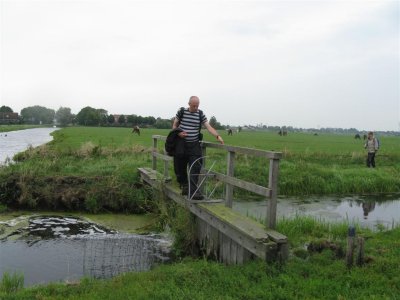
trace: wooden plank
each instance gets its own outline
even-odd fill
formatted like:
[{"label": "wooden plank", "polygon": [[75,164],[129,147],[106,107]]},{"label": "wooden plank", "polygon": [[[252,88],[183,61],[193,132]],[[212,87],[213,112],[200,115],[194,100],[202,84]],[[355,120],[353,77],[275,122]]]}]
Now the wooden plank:
[{"label": "wooden plank", "polygon": [[[282,158],[282,152],[270,151],[256,149],[236,146],[226,145],[222,145],[218,143],[214,143],[208,142],[203,141],[202,143],[203,147],[206,147],[220,149],[224,150],[243,154],[247,154],[259,157],[264,157],[272,159],[278,159]],[[157,140],[166,141],[166,136],[156,135],[152,135],[152,138]]]},{"label": "wooden plank", "polygon": [[173,157],[160,153],[159,153],[156,151],[152,151],[152,155],[154,159],[155,156],[155,158],[159,158],[165,161],[173,161]]},{"label": "wooden plank", "polygon": [[223,145],[215,143],[207,142],[203,142],[203,143],[206,147],[219,149],[228,151],[242,154],[246,154],[258,157],[263,157],[271,159],[278,159],[282,158],[282,154],[281,152],[271,151],[262,150],[250,148],[234,146],[227,145]]},{"label": "wooden plank", "polygon": [[238,245],[235,241],[231,240],[231,244],[230,257],[230,264],[237,264],[237,250],[239,246]]},{"label": "wooden plank", "polygon": [[[266,254],[269,247],[276,247],[276,243],[269,239],[268,235],[264,231],[264,233],[260,239],[261,231],[262,230],[258,230],[256,226],[253,230],[243,231],[243,229],[236,227],[237,223],[231,224],[222,219],[218,216],[212,214],[207,210],[202,207],[206,204],[189,204],[188,206],[189,210],[195,214],[198,217],[204,220],[221,233],[228,236],[233,240],[238,243],[258,257],[264,260],[266,259]],[[209,204],[206,206],[213,206],[218,205],[224,207],[224,205],[218,204]],[[258,238],[254,238],[253,234],[254,235],[259,237]],[[247,219],[251,222],[253,220]]]},{"label": "wooden plank", "polygon": [[[157,160],[155,156],[153,156],[152,159],[152,169],[155,170],[157,169]],[[157,139],[155,138],[153,138],[153,148],[152,153],[157,152]]]},{"label": "wooden plank", "polygon": [[157,139],[162,141],[166,141],[167,137],[166,136],[158,135],[152,135],[153,140],[154,139]]},{"label": "wooden plank", "polygon": [[228,208],[221,204],[213,204],[215,205],[207,204],[197,204],[201,209],[210,214],[224,223],[228,224],[235,227],[240,231],[251,236],[255,239],[261,241],[268,241],[269,237],[266,233],[265,229],[263,225],[236,212]]},{"label": "wooden plank", "polygon": [[[227,161],[227,177],[229,178],[233,178],[234,174],[234,169],[235,153],[233,152],[228,152]],[[225,205],[228,207],[232,208],[233,190],[233,185],[228,183],[226,184],[225,199]]]},{"label": "wooden plank", "polygon": [[205,170],[205,171],[214,176],[218,180],[222,181],[231,185],[244,189],[265,197],[270,197],[271,193],[270,189],[253,183],[247,182],[243,180],[232,177],[213,171]]},{"label": "wooden plank", "polygon": [[240,245],[238,244],[237,250],[236,253],[236,264],[241,265],[244,263],[244,253],[245,249]]},{"label": "wooden plank", "polygon": [[230,253],[231,245],[231,239],[225,235],[223,234],[221,234],[222,244],[222,261],[226,264],[230,264],[230,260],[231,261],[230,257],[231,251]]},{"label": "wooden plank", "polygon": [[217,259],[219,254],[219,241],[218,237],[219,233],[218,230],[207,223],[207,224],[209,231],[209,236],[211,244],[212,253],[214,258]]},{"label": "wooden plank", "polygon": [[268,227],[274,229],[276,226],[277,201],[277,199],[278,179],[279,165],[279,160],[277,159],[272,159],[271,161],[270,159],[269,178],[269,188],[271,191],[271,195],[270,199],[268,203],[268,210],[266,215],[267,217],[266,224],[268,224]]},{"label": "wooden plank", "polygon": [[156,180],[157,178],[157,172],[155,170],[148,168],[138,168],[139,171],[141,175],[143,175],[145,177],[144,179],[152,180]]}]

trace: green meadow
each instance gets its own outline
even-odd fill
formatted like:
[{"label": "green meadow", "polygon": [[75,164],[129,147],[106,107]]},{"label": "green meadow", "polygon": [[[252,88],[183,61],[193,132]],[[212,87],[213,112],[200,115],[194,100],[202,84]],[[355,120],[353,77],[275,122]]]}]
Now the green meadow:
[{"label": "green meadow", "polygon": [[[22,208],[78,209],[96,213],[103,211],[118,211],[140,213],[154,209],[150,191],[139,182],[137,168],[151,166],[152,135],[167,135],[169,130],[142,129],[140,136],[131,133],[131,128],[89,127],[69,127],[53,132],[54,140],[46,145],[26,151],[15,156],[15,160],[21,162],[0,170],[1,188],[0,200],[2,204]],[[379,136],[382,145],[376,157],[377,168],[371,170],[365,166],[366,152],[363,147],[364,142],[347,135],[314,135],[302,133],[291,133],[287,136],[280,136],[273,132],[244,132],[230,136],[221,131],[226,144],[282,152],[279,176],[279,195],[285,195],[370,194],[400,192],[400,137]],[[235,176],[239,178],[265,186],[267,185],[269,161],[244,155],[237,155],[235,163]],[[221,172],[226,172],[226,152],[211,148],[207,153],[207,166],[214,162],[214,169]],[[235,197],[244,200],[253,196],[235,188]],[[214,138],[206,132],[204,136],[206,141],[215,142]],[[163,152],[163,142],[159,142],[158,149]],[[161,168],[164,164],[159,163],[157,167]],[[173,174],[172,165],[169,174]]]},{"label": "green meadow", "polygon": [[[185,244],[192,236],[183,236],[191,219],[184,210],[177,208],[173,218],[158,200],[155,193],[140,182],[137,167],[152,166],[151,151],[153,134],[167,135],[169,130],[142,129],[141,136],[133,135],[130,128],[69,127],[53,132],[54,140],[46,145],[26,151],[15,156],[16,164],[0,168],[0,210],[20,208],[99,213],[120,212],[128,214],[152,212],[160,216],[154,228],[161,230],[168,223],[172,224],[172,230],[180,242],[175,251],[181,255],[176,263],[158,267],[148,272],[124,274],[109,280],[84,279],[77,283],[66,284],[62,283],[23,289],[23,277],[19,274],[6,274],[0,283],[0,299],[360,299],[398,299],[400,292],[400,227],[388,231],[380,227],[376,233],[357,226],[357,233],[365,239],[365,263],[360,266],[346,267],[343,255],[346,245],[348,223],[331,224],[308,217],[301,217],[290,220],[285,219],[278,222],[277,230],[287,236],[290,242],[290,259],[284,264],[267,264],[257,261],[241,266],[228,266],[208,261],[204,258],[192,259],[185,258]],[[400,137],[380,136],[381,148],[376,158],[377,169],[368,169],[365,165],[366,152],[363,148],[363,142],[348,135],[319,134],[291,133],[284,137],[272,132],[245,132],[229,136],[224,132],[220,132],[226,144],[282,152],[279,179],[279,194],[284,195],[384,193],[400,191]],[[267,184],[269,161],[238,154],[235,167],[235,176],[263,185]],[[220,171],[225,170],[226,158],[224,152],[217,150],[207,152],[207,164],[215,161],[215,168]],[[205,140],[215,142],[214,138],[205,132]],[[244,199],[246,195],[238,192],[237,196]],[[161,151],[163,144],[157,145]]]}]

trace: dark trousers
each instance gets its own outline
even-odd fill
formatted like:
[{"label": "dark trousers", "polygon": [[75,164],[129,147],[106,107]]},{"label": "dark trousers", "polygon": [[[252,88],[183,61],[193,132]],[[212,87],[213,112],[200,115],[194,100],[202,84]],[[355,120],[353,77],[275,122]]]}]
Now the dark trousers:
[{"label": "dark trousers", "polygon": [[[184,154],[174,156],[174,169],[177,179],[178,183],[182,186],[188,185],[188,175],[190,179],[190,187],[189,196],[193,195],[197,188],[198,180],[202,165],[202,153],[201,148],[199,142],[184,142]],[[189,168],[190,170],[190,174],[188,174]]]},{"label": "dark trousers", "polygon": [[374,152],[370,153],[369,151],[367,158],[367,167],[371,167],[375,168],[375,154]]}]

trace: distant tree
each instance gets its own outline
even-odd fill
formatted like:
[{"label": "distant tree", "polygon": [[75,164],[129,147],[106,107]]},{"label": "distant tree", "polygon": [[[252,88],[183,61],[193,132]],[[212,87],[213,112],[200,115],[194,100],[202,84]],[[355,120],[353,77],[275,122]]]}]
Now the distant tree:
[{"label": "distant tree", "polygon": [[143,123],[144,118],[141,116],[137,116],[136,121],[137,122],[136,125],[140,125],[141,126],[144,122]]},{"label": "distant tree", "polygon": [[84,108],[76,115],[76,120],[79,125],[90,126],[95,126],[102,125],[107,123],[107,113],[108,112],[103,109],[96,109],[88,106]]},{"label": "distant tree", "polygon": [[150,116],[146,117],[145,116],[142,120],[142,124],[146,125],[150,125],[150,126],[155,124],[156,123],[156,119],[154,117]]},{"label": "distant tree", "polygon": [[57,121],[61,126],[65,126],[72,123],[73,116],[71,113],[71,109],[66,107],[60,107],[55,114],[55,117]]},{"label": "distant tree", "polygon": [[137,116],[133,114],[134,115],[128,115],[127,118],[127,122],[131,125],[135,125],[139,124],[137,122]]},{"label": "distant tree", "polygon": [[13,111],[10,107],[6,106],[4,106],[4,105],[0,107],[0,112],[5,113],[12,113]]},{"label": "distant tree", "polygon": [[114,124],[115,120],[114,116],[110,114],[107,118],[107,122],[110,124]]},{"label": "distant tree", "polygon": [[124,115],[120,115],[118,119],[118,123],[121,125],[126,123],[126,119]]},{"label": "distant tree", "polygon": [[223,129],[223,127],[217,120],[215,116],[212,116],[209,121],[209,124],[216,129]]},{"label": "distant tree", "polygon": [[162,129],[170,129],[172,126],[172,121],[170,119],[166,119],[158,118],[157,117],[156,122],[154,125],[155,128]]},{"label": "distant tree", "polygon": [[35,124],[52,124],[55,116],[55,112],[53,109],[49,109],[45,107],[39,106],[34,106],[32,107],[27,107],[22,109],[21,111],[21,115],[24,121],[24,123]]},{"label": "distant tree", "polygon": [[96,109],[96,111],[99,116],[100,120],[99,125],[105,125],[107,124],[107,120],[108,114],[106,110],[102,109]]}]

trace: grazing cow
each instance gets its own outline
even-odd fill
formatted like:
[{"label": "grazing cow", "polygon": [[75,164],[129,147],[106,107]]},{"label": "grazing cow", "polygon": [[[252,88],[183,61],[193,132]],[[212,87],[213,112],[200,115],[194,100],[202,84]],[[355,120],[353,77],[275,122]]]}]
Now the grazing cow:
[{"label": "grazing cow", "polygon": [[367,135],[365,133],[363,136],[363,140],[366,140],[367,139]]},{"label": "grazing cow", "polygon": [[232,129],[228,129],[228,135],[233,135],[233,133]]},{"label": "grazing cow", "polygon": [[361,139],[360,135],[357,133],[356,135],[355,133],[354,139]]},{"label": "grazing cow", "polygon": [[281,136],[287,136],[287,134],[288,134],[286,130],[281,130],[277,133]]},{"label": "grazing cow", "polygon": [[134,126],[132,130],[132,133],[135,133],[139,135],[140,137],[140,130],[139,126]]},{"label": "grazing cow", "polygon": [[318,136],[318,133],[314,133],[314,136]]}]

